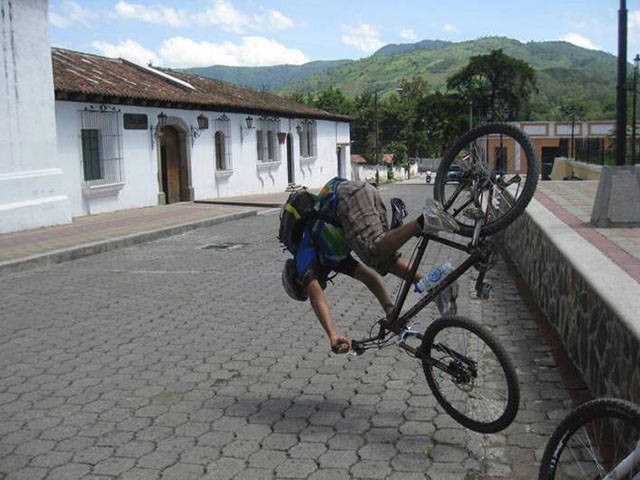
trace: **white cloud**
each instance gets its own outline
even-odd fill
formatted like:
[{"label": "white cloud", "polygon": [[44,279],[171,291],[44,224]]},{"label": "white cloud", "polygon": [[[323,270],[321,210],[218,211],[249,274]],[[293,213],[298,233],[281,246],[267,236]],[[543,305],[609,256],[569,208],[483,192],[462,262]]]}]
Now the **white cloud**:
[{"label": "white cloud", "polygon": [[68,28],[71,24],[71,22],[67,18],[60,15],[54,12],[49,12],[49,22],[54,26],[63,29]]},{"label": "white cloud", "polygon": [[588,39],[585,37],[576,33],[569,33],[560,39],[575,45],[583,48],[595,50],[599,48]]},{"label": "white cloud", "polygon": [[166,25],[174,27],[181,27],[189,24],[187,13],[183,10],[176,10],[171,8],[167,8],[159,5],[149,6],[131,3],[121,0],[116,4],[115,9],[116,14],[122,18],[140,20],[144,22],[158,24]]},{"label": "white cloud", "polygon": [[151,62],[155,64],[159,64],[161,59],[153,52],[146,49],[135,41],[128,39],[117,45],[96,41],[92,42],[92,46],[98,50],[103,56],[118,58],[124,58],[137,63],[145,65]]},{"label": "white cloud", "polygon": [[279,30],[283,30],[291,28],[294,26],[294,22],[289,18],[280,12],[276,10],[270,10],[262,17],[265,23],[270,29]]},{"label": "white cloud", "polygon": [[61,13],[50,11],[49,14],[49,21],[56,27],[64,29],[76,24],[87,26],[87,27],[91,25],[91,21],[98,17],[98,13],[82,7],[81,5],[74,1],[69,0],[62,3],[59,9],[60,9]]},{"label": "white cloud", "polygon": [[400,31],[399,35],[402,39],[412,41],[416,40],[418,38],[414,30],[410,29],[404,29]]},{"label": "white cloud", "polygon": [[269,10],[263,14],[248,15],[238,10],[229,2],[225,0],[216,0],[212,7],[202,13],[196,14],[193,17],[196,22],[202,25],[212,25],[217,26],[228,32],[237,33],[244,33],[250,30],[282,30],[290,28],[294,25],[293,21],[277,10]]},{"label": "white cloud", "polygon": [[444,26],[443,24],[442,30],[448,33],[456,32],[458,30],[456,26],[452,24],[445,24]]},{"label": "white cloud", "polygon": [[165,40],[160,49],[160,55],[164,65],[174,67],[184,67],[207,66],[218,64],[237,66],[265,66],[279,64],[301,64],[309,61],[300,50],[287,48],[278,42],[260,36],[244,36],[240,44],[228,41],[223,43],[215,43],[203,41],[198,42],[188,38],[180,37],[175,37]]},{"label": "white cloud", "polygon": [[380,38],[378,30],[374,27],[368,24],[362,24],[357,27],[353,27],[346,25],[342,26],[343,33],[341,39],[344,44],[353,46],[364,52],[369,53],[373,52],[383,46],[383,43]]},{"label": "white cloud", "polygon": [[628,17],[629,35],[629,43],[632,48],[637,51],[640,44],[640,10],[635,10],[633,11],[629,11]]}]

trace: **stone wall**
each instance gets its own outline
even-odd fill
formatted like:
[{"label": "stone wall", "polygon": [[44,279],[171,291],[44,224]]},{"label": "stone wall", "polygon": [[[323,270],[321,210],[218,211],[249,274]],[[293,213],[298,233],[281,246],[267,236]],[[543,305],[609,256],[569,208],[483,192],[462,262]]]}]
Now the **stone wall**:
[{"label": "stone wall", "polygon": [[[574,254],[569,253],[571,246],[558,244],[556,236],[561,225],[544,225],[537,216],[526,212],[505,231],[504,242],[508,254],[516,265],[548,321],[558,332],[568,353],[583,377],[593,396],[614,396],[629,399],[640,403],[640,336],[637,331],[640,317],[636,309],[635,318],[629,318],[628,312],[621,312],[593,281],[588,273],[593,255],[586,255],[576,247]],[[622,288],[619,294],[622,303],[624,293]],[[585,241],[580,237],[572,242]]]},{"label": "stone wall", "polygon": [[552,180],[562,180],[566,177],[571,176],[576,176],[584,180],[599,180],[602,172],[602,166],[598,165],[589,164],[561,157],[557,157],[554,161],[552,171],[550,176]]}]

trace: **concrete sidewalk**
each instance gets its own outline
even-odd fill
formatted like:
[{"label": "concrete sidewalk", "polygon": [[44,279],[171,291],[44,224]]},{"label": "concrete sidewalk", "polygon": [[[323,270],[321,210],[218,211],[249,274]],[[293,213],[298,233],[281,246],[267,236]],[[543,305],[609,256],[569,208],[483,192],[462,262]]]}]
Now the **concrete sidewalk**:
[{"label": "concrete sidewalk", "polygon": [[591,215],[598,187],[598,181],[540,181],[534,197],[560,220],[595,247],[611,261],[640,283],[640,228],[596,228],[590,225]]},{"label": "concrete sidewalk", "polygon": [[177,234],[196,228],[210,226],[222,222],[257,214],[258,209],[246,206],[218,205],[199,203],[178,203],[176,204],[148,207],[73,218],[73,223],[22,231],[0,235],[0,271],[14,271],[52,263],[56,263]]}]

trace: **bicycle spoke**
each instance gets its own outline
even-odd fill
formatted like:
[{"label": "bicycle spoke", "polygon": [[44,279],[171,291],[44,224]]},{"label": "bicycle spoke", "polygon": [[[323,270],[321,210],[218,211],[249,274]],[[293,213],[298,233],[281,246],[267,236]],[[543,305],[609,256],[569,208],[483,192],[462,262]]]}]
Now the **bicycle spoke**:
[{"label": "bicycle spoke", "polygon": [[[638,465],[634,457],[640,435],[640,411],[619,404],[620,401],[614,400],[615,407],[622,410],[608,409],[606,401],[612,399],[605,399],[589,402],[578,409],[578,413],[570,415],[557,430],[553,437],[555,440],[548,445],[542,463],[543,470],[554,474],[544,478],[560,480],[567,479],[601,479],[632,480],[638,476]],[[555,457],[552,463],[556,470],[548,470],[552,453]],[[631,409],[626,412],[622,407]]]},{"label": "bicycle spoke", "polygon": [[[430,347],[431,357],[437,362],[425,363],[425,373],[441,404],[446,405],[455,418],[466,426],[472,425],[480,431],[502,419],[510,404],[514,399],[510,397],[511,386],[505,375],[502,362],[493,349],[473,328],[469,329],[464,326],[440,329],[433,339]],[[441,319],[441,323],[446,323],[448,319]]]},{"label": "bicycle spoke", "polygon": [[[453,214],[460,225],[460,234],[472,237],[477,219],[484,219],[482,229],[486,236],[503,229],[516,218],[526,207],[533,196],[538,178],[538,161],[530,141],[523,132],[512,126],[501,124],[487,124],[472,130],[459,139],[444,156],[438,171],[434,185],[434,197],[442,202],[446,209]],[[458,215],[466,209],[475,207],[480,207],[481,212],[475,211],[470,216]],[[446,187],[449,183],[449,179],[459,181],[457,188],[453,191]],[[470,189],[468,199],[460,193],[466,189]]]}]

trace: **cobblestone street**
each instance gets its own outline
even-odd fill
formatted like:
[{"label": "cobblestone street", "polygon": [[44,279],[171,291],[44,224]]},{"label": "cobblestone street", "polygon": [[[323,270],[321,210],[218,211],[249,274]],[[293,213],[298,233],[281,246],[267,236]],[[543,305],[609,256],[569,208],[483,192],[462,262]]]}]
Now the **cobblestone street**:
[{"label": "cobblestone street", "polygon": [[[458,312],[488,326],[509,352],[520,376],[521,406],[514,424],[496,435],[480,435],[464,429],[449,417],[431,395],[419,364],[397,347],[369,351],[359,357],[333,355],[309,304],[291,301],[281,288],[280,273],[285,257],[276,241],[277,212],[265,210],[262,214],[86,258],[22,272],[0,274],[1,304],[0,314],[0,480],[147,479],[379,479],[394,480],[533,479],[548,435],[568,411],[569,398],[545,341],[502,261],[486,277],[493,286],[493,298],[483,301],[473,298],[474,269],[461,280]],[[336,322],[344,336],[363,338],[381,313],[378,305],[364,287],[341,275],[326,289]],[[416,216],[430,186],[407,185],[382,188],[384,197],[401,196]],[[461,256],[443,247],[430,245],[425,262],[430,265]],[[424,326],[437,315],[432,306],[418,316]],[[388,276],[384,281],[394,294],[400,282]]]}]

